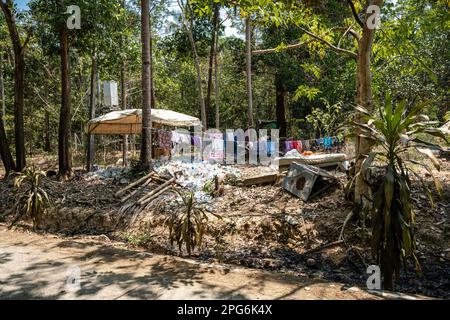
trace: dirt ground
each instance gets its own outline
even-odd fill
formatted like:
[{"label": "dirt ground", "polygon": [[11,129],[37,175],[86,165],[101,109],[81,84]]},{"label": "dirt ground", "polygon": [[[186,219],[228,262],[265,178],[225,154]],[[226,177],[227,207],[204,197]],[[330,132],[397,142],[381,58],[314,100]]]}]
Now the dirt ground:
[{"label": "dirt ground", "polygon": [[[343,283],[349,286],[365,286],[367,278],[366,270],[368,265],[374,264],[370,252],[368,231],[352,220],[347,226],[344,235],[345,242],[320,250],[315,249],[338,240],[344,220],[353,207],[345,200],[343,186],[347,178],[342,175],[339,185],[306,203],[283,191],[280,185],[272,185],[249,187],[225,186],[224,195],[209,203],[206,208],[221,216],[222,220],[211,217],[202,247],[196,250],[190,258],[203,263],[220,263],[273,271],[291,276]],[[61,182],[48,178],[45,184],[57,208],[50,216],[46,230],[56,234],[72,235],[81,234],[104,234],[111,238],[154,253],[185,257],[186,253],[170,245],[168,229],[166,225],[167,218],[173,208],[171,202],[173,196],[167,195],[158,198],[148,210],[135,214],[124,214],[119,212],[122,206],[113,194],[122,187],[116,179],[87,181],[77,174],[73,180]],[[412,265],[407,272],[403,272],[396,286],[397,291],[410,294],[418,294],[441,298],[450,298],[450,244],[449,237],[450,219],[450,163],[443,161],[442,171],[438,176],[444,188],[443,199],[437,199],[434,209],[416,185],[413,189],[413,203],[417,216],[418,256],[423,273],[417,276]],[[0,212],[7,213],[13,202],[12,181],[0,182]],[[431,177],[426,177],[431,186]]]},{"label": "dirt ground", "polygon": [[[130,250],[125,244],[112,241],[105,236],[60,237],[53,235],[38,234],[22,230],[8,230],[0,223],[0,299],[59,299],[132,300],[136,299],[191,300],[216,299],[225,300],[241,299],[266,300],[284,299],[308,300],[317,299],[378,299],[385,298],[408,299],[424,299],[419,296],[408,296],[378,292],[368,292],[363,288],[351,287],[338,283],[259,270],[216,264],[207,264],[171,256],[153,254],[138,250]],[[70,276],[76,277],[80,281],[68,282]]]}]

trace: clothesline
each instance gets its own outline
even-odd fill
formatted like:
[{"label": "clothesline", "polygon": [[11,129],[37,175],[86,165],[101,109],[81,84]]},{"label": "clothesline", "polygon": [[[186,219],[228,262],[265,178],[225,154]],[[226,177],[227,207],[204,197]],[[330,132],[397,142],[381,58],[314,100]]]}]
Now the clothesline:
[{"label": "clothesline", "polygon": [[[286,153],[294,149],[300,152],[307,151],[317,151],[323,149],[326,151],[334,148],[334,147],[338,148],[343,146],[344,142],[336,137],[325,137],[323,138],[304,140],[296,140],[290,139],[284,142],[284,152]],[[188,133],[181,133],[177,131],[170,131],[159,129],[158,131],[158,143],[161,148],[172,149],[176,144],[192,145],[198,148],[202,148],[203,137],[202,137]],[[223,133],[210,133],[206,135],[206,140],[212,144],[214,149],[222,150],[227,141],[234,141],[236,144],[236,136],[229,133],[221,134]],[[273,142],[265,137],[259,139],[258,147],[266,150],[270,150],[274,149]]]},{"label": "clothesline", "polygon": [[304,140],[295,140],[291,139],[287,141],[285,141],[284,146],[285,147],[284,152],[288,152],[295,149],[300,152],[307,151],[311,151],[321,149],[330,150],[334,147],[343,147],[344,142],[339,140],[337,137],[327,137],[323,138]]}]

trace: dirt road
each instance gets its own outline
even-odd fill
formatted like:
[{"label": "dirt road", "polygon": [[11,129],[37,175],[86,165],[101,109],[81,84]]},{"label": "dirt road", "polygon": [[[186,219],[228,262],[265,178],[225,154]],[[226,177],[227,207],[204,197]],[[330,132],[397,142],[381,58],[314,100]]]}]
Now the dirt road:
[{"label": "dirt road", "polygon": [[9,231],[0,224],[0,299],[376,299],[377,297],[357,288],[346,288],[337,283],[320,282],[316,280],[247,269],[240,269],[219,265],[203,265],[183,259],[129,250],[122,244],[109,241],[106,237],[84,238],[60,238],[50,235],[40,235],[29,232],[17,231]]}]

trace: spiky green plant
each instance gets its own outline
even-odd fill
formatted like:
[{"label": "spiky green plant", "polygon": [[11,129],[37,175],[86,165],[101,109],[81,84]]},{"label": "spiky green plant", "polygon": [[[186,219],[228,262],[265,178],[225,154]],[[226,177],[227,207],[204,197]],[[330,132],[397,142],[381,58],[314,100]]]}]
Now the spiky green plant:
[{"label": "spiky green plant", "polygon": [[379,103],[375,115],[358,106],[357,111],[363,114],[364,123],[353,122],[354,129],[360,129],[361,135],[372,141],[374,151],[364,156],[361,169],[356,175],[362,175],[366,179],[374,169],[382,172],[382,177],[374,193],[370,210],[372,225],[372,251],[382,271],[384,287],[392,290],[394,277],[398,279],[402,261],[406,270],[407,259],[411,258],[415,265],[417,272],[420,272],[420,265],[416,255],[415,226],[415,214],[411,204],[411,177],[414,176],[425,190],[432,204],[433,200],[432,193],[421,177],[416,171],[418,167],[424,168],[434,179],[436,188],[440,193],[442,188],[438,180],[434,178],[432,169],[427,165],[426,161],[420,161],[409,159],[408,152],[413,151],[428,158],[437,170],[440,170],[439,162],[433,154],[432,150],[441,150],[439,146],[418,137],[428,135],[447,140],[442,130],[432,127],[437,124],[421,113],[426,104],[421,104],[408,109],[406,100],[393,105],[391,96],[387,95],[383,105]]},{"label": "spiky green plant", "polygon": [[448,110],[444,116],[444,120],[446,121],[450,121],[450,111],[449,112]]},{"label": "spiky green plant", "polygon": [[[183,194],[176,189],[184,204],[183,210],[172,213],[167,222],[169,229],[169,235],[171,246],[176,242],[181,252],[184,243],[189,256],[195,248],[200,246],[202,242],[203,236],[205,233],[209,218],[205,210],[197,206],[195,202],[194,195],[193,193],[189,193]],[[217,218],[221,219],[221,216],[208,212]]]},{"label": "spiky green plant", "polygon": [[15,191],[17,195],[15,205],[14,204],[15,217],[11,225],[12,226],[15,224],[21,219],[25,217],[30,217],[33,222],[33,228],[36,229],[41,221],[42,216],[46,211],[50,204],[49,198],[46,191],[41,186],[43,177],[45,177],[45,173],[33,166],[24,169],[22,173],[15,179],[14,184]]}]

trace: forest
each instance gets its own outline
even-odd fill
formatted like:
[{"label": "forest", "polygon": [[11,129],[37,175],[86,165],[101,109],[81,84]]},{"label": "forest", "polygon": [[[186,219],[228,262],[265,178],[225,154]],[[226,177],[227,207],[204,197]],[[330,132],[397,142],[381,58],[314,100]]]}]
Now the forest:
[{"label": "forest", "polygon": [[[31,231],[41,236],[52,234],[61,237],[105,237],[131,248],[174,257],[183,257],[210,264],[219,263],[365,288],[370,266],[376,266],[381,271],[380,289],[423,297],[450,298],[450,188],[450,116],[449,105],[450,57],[450,8],[447,0],[1,0],[0,25],[0,233]],[[21,297],[21,285],[0,297]],[[187,161],[178,159],[176,153],[188,150]],[[262,154],[270,157],[271,165],[262,165]],[[349,298],[364,299],[365,289]],[[231,164],[224,155],[231,145]],[[187,136],[176,129],[186,127]]]}]

